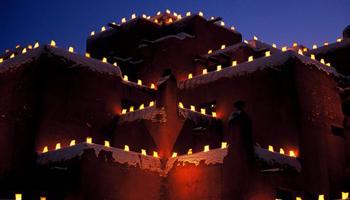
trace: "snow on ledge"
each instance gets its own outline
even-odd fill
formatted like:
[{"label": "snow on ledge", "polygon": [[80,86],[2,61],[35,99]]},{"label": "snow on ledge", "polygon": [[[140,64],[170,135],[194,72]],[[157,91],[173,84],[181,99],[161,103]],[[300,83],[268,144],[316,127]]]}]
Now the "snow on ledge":
[{"label": "snow on ledge", "polygon": [[126,164],[134,167],[138,167],[142,169],[160,173],[162,172],[160,159],[150,156],[146,155],[141,155],[140,153],[124,151],[123,149],[114,148],[96,144],[81,143],[76,145],[68,147],[63,148],[58,150],[46,152],[47,153],[40,153],[36,162],[42,165],[48,164],[54,162],[60,162],[67,161],[76,157],[81,157],[86,149],[93,149],[97,158],[100,151],[103,150],[110,152],[112,152],[112,156],[115,162],[122,164]]},{"label": "snow on ledge", "polygon": [[280,166],[286,165],[291,167],[295,169],[299,172],[301,172],[301,167],[300,163],[297,158],[288,156],[287,155],[283,155],[276,152],[272,152],[257,146],[255,148],[255,154],[259,160],[266,162],[269,165],[273,166],[278,165],[282,165]]},{"label": "snow on ledge", "polygon": [[206,152],[200,152],[189,155],[183,155],[172,158],[169,158],[166,164],[166,166],[164,170],[164,175],[168,174],[171,169],[173,168],[176,162],[176,166],[184,166],[187,164],[193,164],[197,166],[203,161],[205,165],[223,164],[224,160],[228,153],[228,149],[226,148],[219,148],[217,149],[213,149]]},{"label": "snow on ledge", "polygon": [[158,108],[155,106],[150,106],[141,110],[137,110],[120,115],[119,124],[127,122],[131,122],[137,120],[146,119],[144,120],[149,120],[153,122],[165,123],[167,120],[165,109],[164,107],[160,108]]},{"label": "snow on ledge", "polygon": [[203,121],[216,121],[220,119],[214,117],[210,115],[205,114],[205,115],[200,113],[200,112],[193,111],[189,109],[183,108],[178,108],[180,117],[185,118],[183,119],[188,119],[192,120],[196,124],[198,124]]}]

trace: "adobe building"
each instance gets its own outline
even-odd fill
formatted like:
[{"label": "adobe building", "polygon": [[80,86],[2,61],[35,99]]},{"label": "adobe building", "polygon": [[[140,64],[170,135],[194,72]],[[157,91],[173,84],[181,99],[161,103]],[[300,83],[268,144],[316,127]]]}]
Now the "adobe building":
[{"label": "adobe building", "polygon": [[297,44],[281,48],[262,42],[257,38],[247,41],[232,27],[228,29],[220,17],[206,18],[202,13],[181,15],[168,11],[152,16],[137,16],[133,14],[130,20],[122,19],[120,24],[110,23],[99,32],[92,32],[87,41],[86,55],[78,55],[71,46],[67,51],[53,41],[49,44],[19,46],[0,55],[0,199],[47,200],[221,200],[285,200],[348,199],[350,190],[350,56],[350,27],[345,29],[342,37],[331,43],[318,47],[308,48]]}]

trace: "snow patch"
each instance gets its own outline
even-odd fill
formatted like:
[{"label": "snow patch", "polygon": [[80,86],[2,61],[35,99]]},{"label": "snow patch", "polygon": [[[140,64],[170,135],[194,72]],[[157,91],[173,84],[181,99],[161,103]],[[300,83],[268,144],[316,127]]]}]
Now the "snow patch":
[{"label": "snow patch", "polygon": [[167,120],[165,109],[164,107],[160,108],[158,108],[155,106],[150,106],[152,107],[147,107],[141,110],[137,110],[133,112],[129,112],[125,114],[121,115],[118,123],[130,122],[143,119],[153,121],[151,122],[165,123]]},{"label": "snow patch", "polygon": [[189,109],[183,108],[179,108],[179,116],[185,119],[189,119],[193,121],[195,124],[199,124],[200,122],[207,121],[213,121],[220,120],[216,118],[209,115],[205,115],[198,112],[193,111]]}]

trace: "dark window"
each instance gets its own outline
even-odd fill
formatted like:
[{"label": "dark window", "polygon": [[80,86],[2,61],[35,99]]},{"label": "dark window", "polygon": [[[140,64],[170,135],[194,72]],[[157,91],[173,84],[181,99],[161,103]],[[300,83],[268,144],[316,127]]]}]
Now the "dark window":
[{"label": "dark window", "polygon": [[340,137],[344,138],[344,131],[343,127],[335,125],[331,125],[331,130],[332,134],[333,134]]},{"label": "dark window", "polygon": [[214,101],[206,103],[204,103],[199,105],[200,108],[204,108],[205,109],[207,114],[211,115],[212,112],[216,112],[216,102]]},{"label": "dark window", "polygon": [[276,199],[289,200],[293,200],[293,195],[292,191],[290,191],[282,189],[277,189],[276,194]]}]

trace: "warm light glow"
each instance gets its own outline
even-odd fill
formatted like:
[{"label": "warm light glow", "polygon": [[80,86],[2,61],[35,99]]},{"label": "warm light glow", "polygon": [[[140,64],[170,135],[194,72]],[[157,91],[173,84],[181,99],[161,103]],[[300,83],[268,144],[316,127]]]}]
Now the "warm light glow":
[{"label": "warm light glow", "polygon": [[42,151],[42,153],[44,153],[48,152],[48,146],[45,146]]},{"label": "warm light glow", "polygon": [[312,47],[313,49],[317,49],[317,45],[315,43]]},{"label": "warm light glow", "polygon": [[195,111],[195,106],[191,105],[190,108],[191,111]]},{"label": "warm light glow", "polygon": [[122,114],[126,114],[127,110],[128,109],[122,109]]},{"label": "warm light glow", "polygon": [[303,53],[301,49],[299,49],[298,52],[298,54],[303,55]]},{"label": "warm light glow", "polygon": [[146,19],[148,17],[144,14],[142,14],[142,18]]},{"label": "warm light glow", "polygon": [[3,58],[0,58],[0,63],[4,62],[3,61]]},{"label": "warm light glow", "polygon": [[318,200],[324,200],[325,199],[323,194],[318,196]]},{"label": "warm light glow", "polygon": [[212,112],[212,117],[217,117],[217,116],[216,112]]},{"label": "warm light glow", "polygon": [[25,47],[22,51],[22,54],[25,54],[27,51]]},{"label": "warm light glow", "polygon": [[40,200],[46,200],[46,197],[40,197]]},{"label": "warm light glow", "polygon": [[227,142],[222,142],[221,145],[222,150],[223,149],[227,148]]},{"label": "warm light glow", "polygon": [[314,54],[311,54],[310,56],[312,60],[315,60],[316,59]]},{"label": "warm light glow", "polygon": [[330,43],[326,42],[325,41],[324,46],[328,46],[329,44]]},{"label": "warm light glow", "polygon": [[302,198],[300,197],[296,197],[296,200],[302,200]]},{"label": "warm light glow", "polygon": [[182,19],[182,17],[183,16],[179,15],[178,14],[177,19]]},{"label": "warm light glow", "polygon": [[51,40],[50,45],[54,47],[56,46],[56,42],[53,40]]},{"label": "warm light glow", "polygon": [[150,87],[151,89],[155,89],[155,84],[152,83]]},{"label": "warm light glow", "polygon": [[145,149],[141,149],[141,154],[146,156],[147,154]]},{"label": "warm light glow", "polygon": [[107,63],[107,58],[105,57],[103,57],[102,60],[103,63]]},{"label": "warm light glow", "polygon": [[86,51],[85,56],[85,57],[90,58],[90,53],[87,53]]},{"label": "warm light glow", "polygon": [[162,13],[159,11],[158,10],[157,15],[160,15]]},{"label": "warm light glow", "polygon": [[153,157],[158,158],[158,153],[155,151],[153,151]]},{"label": "warm light glow", "polygon": [[129,146],[128,145],[124,145],[124,151],[125,151],[129,152],[130,150]]},{"label": "warm light glow", "polygon": [[293,47],[297,47],[299,45],[297,43],[293,43]]},{"label": "warm light glow", "polygon": [[230,27],[231,30],[235,30],[235,27],[233,26]]},{"label": "warm light glow", "polygon": [[233,67],[237,66],[237,61],[232,61],[232,65]]},{"label": "warm light glow", "polygon": [[135,19],[136,18],[136,14],[134,12],[131,16],[131,19]]},{"label": "warm light glow", "polygon": [[277,45],[273,43],[272,46],[273,48],[277,48]]},{"label": "warm light glow", "polygon": [[205,145],[204,148],[205,149],[202,151],[207,152],[210,150],[209,145]]},{"label": "warm light glow", "polygon": [[294,152],[295,151],[290,150],[292,151],[289,151],[289,156],[292,157],[296,157],[296,156]]},{"label": "warm light glow", "polygon": [[203,12],[200,11],[199,14],[199,16],[203,17]]},{"label": "warm light glow", "polygon": [[192,79],[193,77],[192,73],[189,73],[188,75],[188,79]]},{"label": "warm light glow", "polygon": [[332,65],[330,63],[326,63],[326,65],[330,67]]},{"label": "warm light glow", "polygon": [[34,49],[39,47],[39,43],[37,41],[34,45]]},{"label": "warm light glow", "polygon": [[258,39],[258,37],[257,36],[253,36],[253,38],[256,42]]},{"label": "warm light glow", "polygon": [[249,56],[248,58],[248,62],[250,62],[254,60],[253,56]]},{"label": "warm light glow", "polygon": [[191,12],[187,12],[186,15],[186,16],[190,16],[191,14]]},{"label": "warm light glow", "polygon": [[16,48],[17,50],[20,46],[21,45],[16,45],[15,49]]},{"label": "warm light glow", "polygon": [[205,116],[206,112],[206,109],[202,108],[200,110],[202,115],[203,113]]},{"label": "warm light glow", "polygon": [[344,200],[349,199],[349,192],[342,192],[342,198],[340,199]]},{"label": "warm light glow", "polygon": [[13,52],[10,56],[10,58],[14,58],[15,56],[15,54]]},{"label": "warm light glow", "polygon": [[207,74],[207,69],[203,69],[202,74]]},{"label": "warm light glow", "polygon": [[308,48],[304,47],[303,50],[305,52],[309,51],[308,50]]},{"label": "warm light glow", "polygon": [[155,101],[151,101],[149,104],[150,108],[152,105],[153,107],[155,103],[153,102]]},{"label": "warm light glow", "polygon": [[189,155],[191,155],[193,153],[192,150],[193,149],[189,149],[187,153]]},{"label": "warm light glow", "polygon": [[221,21],[220,25],[222,26],[226,26],[225,25],[224,21]]},{"label": "warm light glow", "polygon": [[323,64],[325,64],[325,60],[323,58],[319,61]]},{"label": "warm light glow", "polygon": [[95,31],[91,31],[90,36],[94,36],[95,35]]},{"label": "warm light glow", "polygon": [[340,38],[339,38],[335,41],[340,42],[344,39]]},{"label": "warm light glow", "polygon": [[178,105],[180,108],[184,108],[184,106],[182,102],[179,102]]},{"label": "warm light glow", "polygon": [[225,49],[226,47],[225,43],[224,45],[223,43],[221,46],[221,49]]},{"label": "warm light glow", "polygon": [[168,20],[168,23],[172,23],[173,21],[172,17],[171,19],[170,17]]},{"label": "warm light glow", "polygon": [[76,140],[72,140],[71,139],[70,144],[69,146],[73,146],[76,145]]},{"label": "warm light glow", "polygon": [[123,78],[124,81],[128,81],[128,76],[126,75],[124,75]]},{"label": "warm light glow", "polygon": [[17,193],[16,195],[15,193],[15,200],[22,200],[22,194]]},{"label": "warm light glow", "polygon": [[269,151],[274,152],[274,149],[272,145],[269,145],[268,148]]},{"label": "warm light glow", "polygon": [[285,152],[283,148],[280,148],[279,153],[281,154],[285,154]]},{"label": "warm light glow", "polygon": [[117,62],[115,62],[114,61],[113,66],[118,66]]},{"label": "warm light glow", "polygon": [[104,146],[106,147],[110,147],[110,142],[106,140],[104,142]]},{"label": "warm light glow", "polygon": [[142,80],[138,79],[137,83],[138,85],[142,85]]},{"label": "warm light glow", "polygon": [[265,53],[265,57],[269,57],[271,54],[271,52],[270,51],[266,51]]},{"label": "warm light glow", "polygon": [[61,149],[61,144],[59,143],[57,143],[55,147],[55,150],[57,150]]},{"label": "warm light glow", "polygon": [[92,144],[92,137],[87,137],[86,139],[86,143],[91,144]]},{"label": "warm light glow", "polygon": [[244,43],[248,44],[249,42],[246,40],[244,40]]},{"label": "warm light glow", "polygon": [[126,18],[122,18],[121,21],[121,23],[125,23],[126,22]]},{"label": "warm light glow", "polygon": [[168,9],[166,9],[166,13],[169,14],[170,14],[170,10]]},{"label": "warm light glow", "polygon": [[287,51],[287,47],[282,47],[282,52],[283,52]]},{"label": "warm light glow", "polygon": [[222,66],[220,65],[217,66],[217,71],[220,71],[222,68]]},{"label": "warm light glow", "polygon": [[144,109],[144,104],[141,104],[139,107],[140,110]]},{"label": "warm light glow", "polygon": [[172,157],[173,158],[177,157],[177,153],[175,152],[173,152]]},{"label": "warm light glow", "polygon": [[33,48],[32,45],[28,45],[28,49],[32,49]]},{"label": "warm light glow", "polygon": [[104,32],[106,29],[106,27],[104,26],[101,27],[101,32]]},{"label": "warm light glow", "polygon": [[74,48],[73,47],[69,47],[68,51],[69,49],[69,52],[74,53]]},{"label": "warm light glow", "polygon": [[208,49],[208,54],[211,54],[212,52],[211,48],[209,51]]},{"label": "warm light glow", "polygon": [[129,111],[129,112],[133,112],[134,110],[134,106],[130,106]]}]

